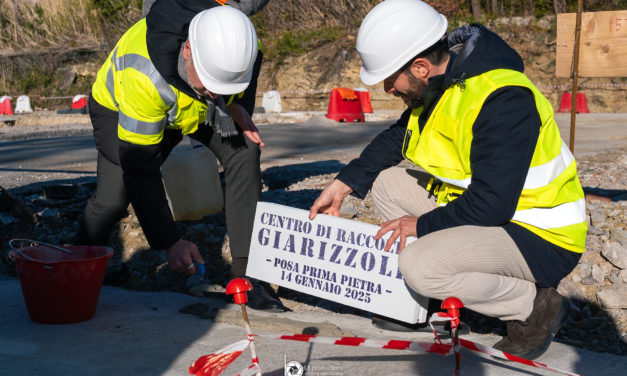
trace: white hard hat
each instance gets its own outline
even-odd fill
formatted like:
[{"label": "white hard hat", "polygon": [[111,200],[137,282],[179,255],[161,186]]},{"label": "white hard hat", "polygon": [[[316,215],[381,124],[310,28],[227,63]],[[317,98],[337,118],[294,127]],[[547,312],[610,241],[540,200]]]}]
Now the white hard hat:
[{"label": "white hard hat", "polygon": [[250,82],[258,50],[257,36],[254,27],[248,17],[240,11],[228,6],[219,6],[198,13],[192,20],[189,27],[189,38],[193,62],[199,78],[204,87],[213,93],[226,95],[238,93],[246,89]]},{"label": "white hard hat", "polygon": [[362,60],[362,68],[360,74],[361,80],[368,85],[376,84],[390,76],[417,55],[426,50],[440,40],[445,33],[448,25],[445,17],[423,1],[415,0],[386,0],[376,6],[370,11],[361,24],[356,41],[356,48]]}]

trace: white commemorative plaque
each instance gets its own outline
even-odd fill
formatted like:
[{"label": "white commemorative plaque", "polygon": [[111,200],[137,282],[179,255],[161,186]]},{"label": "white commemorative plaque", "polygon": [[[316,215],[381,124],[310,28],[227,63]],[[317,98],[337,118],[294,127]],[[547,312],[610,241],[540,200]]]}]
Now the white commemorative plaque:
[{"label": "white commemorative plaque", "polygon": [[[378,240],[373,239],[380,226],[327,215],[318,214],[314,220],[309,220],[308,211],[266,202],[258,202],[246,274],[251,277],[294,290],[409,323],[426,322],[428,300],[416,294],[407,287],[398,268],[398,240],[389,252],[382,251],[389,234]],[[407,238],[408,244],[416,238]]]}]

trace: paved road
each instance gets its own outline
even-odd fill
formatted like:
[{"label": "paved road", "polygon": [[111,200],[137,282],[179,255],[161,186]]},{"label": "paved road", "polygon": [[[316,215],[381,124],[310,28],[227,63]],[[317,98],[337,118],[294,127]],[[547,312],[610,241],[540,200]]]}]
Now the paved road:
[{"label": "paved road", "polygon": [[[85,126],[81,134],[69,137],[61,137],[55,132],[56,137],[50,137],[45,133],[25,134],[26,139],[0,141],[0,185],[9,188],[37,181],[88,176],[94,176],[96,153],[89,127]],[[373,137],[388,126],[389,122],[380,121],[354,124],[329,125],[324,119],[317,122],[294,124],[260,125],[262,137],[267,146],[262,149],[262,162],[270,165],[289,164],[293,161],[312,160],[338,160],[345,163],[356,156]]]},{"label": "paved road", "polygon": [[[219,301],[168,292],[137,292],[109,286],[103,286],[95,318],[85,322],[61,325],[38,324],[29,320],[18,281],[0,279],[0,334],[0,375],[43,375],[54,376],[77,375],[103,376],[118,375],[149,376],[187,376],[188,367],[197,359],[227,345],[246,338],[239,307]],[[296,361],[307,367],[306,376],[361,376],[454,375],[454,356],[445,357],[420,352],[361,347],[338,346],[274,340],[261,336],[255,338],[257,354],[265,376],[284,376],[284,362]],[[325,311],[271,314],[249,309],[248,313],[254,333],[292,334],[306,327],[322,336],[352,335],[370,338],[433,342],[433,335],[426,333],[403,333],[382,331],[373,327],[367,317]],[[538,359],[542,363],[579,374],[588,375],[619,376],[624,374],[625,356],[593,352],[553,342],[545,355]],[[475,376],[557,375],[559,374],[510,362],[506,363],[463,349],[461,374]],[[179,309],[191,304],[208,304],[219,311],[213,321],[182,313]],[[232,375],[250,365],[250,353],[247,349],[223,374]],[[489,347],[501,338],[495,335],[469,334],[462,337]]]},{"label": "paved road", "polygon": [[[0,134],[0,185],[9,188],[27,184],[32,182],[94,175],[96,154],[88,123],[77,132],[75,126],[71,131],[75,136],[64,137],[61,130],[49,135],[44,132],[23,134],[24,139],[6,140],[9,136]],[[278,165],[306,161],[336,160],[344,164],[356,157],[367,143],[390,124],[393,120],[348,124],[333,123],[321,116],[316,116],[305,122],[297,124],[268,124],[259,126],[263,139],[267,146],[262,150],[262,163],[269,165]],[[575,155],[580,156],[627,147],[627,114],[579,114],[577,118]],[[570,114],[557,114],[556,118],[563,137],[567,143],[570,133]]]}]

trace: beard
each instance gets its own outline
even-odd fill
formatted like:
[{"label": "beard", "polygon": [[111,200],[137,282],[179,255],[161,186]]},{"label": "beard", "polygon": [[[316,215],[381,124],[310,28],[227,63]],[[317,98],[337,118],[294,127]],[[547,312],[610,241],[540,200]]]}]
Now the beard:
[{"label": "beard", "polygon": [[396,91],[395,95],[402,98],[409,108],[413,109],[418,108],[424,105],[424,94],[426,85],[409,72],[404,72],[407,76],[409,85],[409,89],[403,93]]}]

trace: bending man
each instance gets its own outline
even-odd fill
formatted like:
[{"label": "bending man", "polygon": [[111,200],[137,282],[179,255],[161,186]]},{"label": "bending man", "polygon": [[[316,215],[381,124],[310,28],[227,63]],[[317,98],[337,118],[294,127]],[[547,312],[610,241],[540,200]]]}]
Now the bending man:
[{"label": "bending man", "polygon": [[[186,0],[176,2],[158,0],[151,8],[150,12],[123,35],[99,71],[89,101],[90,114],[98,153],[97,188],[85,209],[77,242],[84,244],[106,244],[115,224],[125,215],[128,204],[132,204],[150,246],[155,249],[165,249],[171,270],[189,274],[196,273],[193,263],[204,263],[196,245],[182,238],[170,212],[160,174],[160,166],[185,134],[209,147],[224,167],[226,182],[225,206],[227,227],[233,259],[232,277],[241,277],[245,273],[256,204],[261,195],[260,147],[265,146],[251,117],[254,106],[256,83],[262,59],[253,25],[243,12],[214,1]],[[252,308],[282,311],[283,305],[261,286],[256,286],[249,299]]]}]

